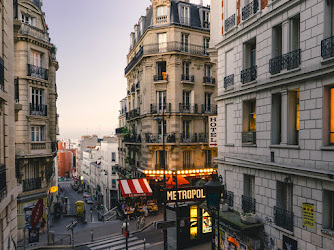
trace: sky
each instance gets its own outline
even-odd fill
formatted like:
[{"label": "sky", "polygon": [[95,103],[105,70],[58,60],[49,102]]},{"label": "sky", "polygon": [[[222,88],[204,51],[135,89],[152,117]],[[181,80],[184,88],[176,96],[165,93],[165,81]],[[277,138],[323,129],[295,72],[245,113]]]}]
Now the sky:
[{"label": "sky", "polygon": [[[57,46],[57,59],[60,65],[56,76],[58,96],[57,105],[59,117],[60,138],[79,138],[83,135],[89,135],[96,134],[100,137],[113,134],[118,126],[118,119],[121,99],[126,97],[126,79],[123,74],[126,66],[126,56],[129,52],[130,34],[141,16],[145,15],[147,7],[151,4],[150,0],[44,0],[42,9],[45,13],[47,23],[52,43]],[[199,4],[201,0],[190,0],[190,2]],[[210,4],[210,0],[203,0],[204,5]]]}]

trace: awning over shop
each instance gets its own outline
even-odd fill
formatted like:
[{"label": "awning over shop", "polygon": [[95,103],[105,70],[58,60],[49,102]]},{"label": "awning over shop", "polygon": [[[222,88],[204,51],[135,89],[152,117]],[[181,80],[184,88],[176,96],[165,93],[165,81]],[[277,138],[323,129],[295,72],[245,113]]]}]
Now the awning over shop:
[{"label": "awning over shop", "polygon": [[[190,185],[190,182],[185,179],[185,178],[180,175],[177,175],[177,186],[180,187],[186,186]],[[167,182],[166,184],[167,188],[171,188],[176,186],[176,184],[172,176],[171,176]]]},{"label": "awning over shop", "polygon": [[152,190],[149,185],[146,179],[129,179],[125,180],[119,180],[119,185],[121,189],[122,193],[122,197],[131,197],[148,196],[152,196]]}]

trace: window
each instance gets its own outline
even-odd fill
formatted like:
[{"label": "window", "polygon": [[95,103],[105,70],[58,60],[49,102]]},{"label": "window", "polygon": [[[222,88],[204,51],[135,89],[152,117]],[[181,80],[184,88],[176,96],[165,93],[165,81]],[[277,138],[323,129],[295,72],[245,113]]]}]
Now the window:
[{"label": "window", "polygon": [[225,131],[226,144],[228,144],[233,145],[235,140],[234,129],[235,129],[234,112],[234,104],[227,104],[226,107],[225,118],[226,122]]},{"label": "window", "polygon": [[255,66],[256,64],[256,39],[252,39],[244,44],[244,69],[250,68]]},{"label": "window", "polygon": [[207,50],[209,47],[209,45],[210,39],[205,37],[203,39],[203,44],[204,54],[207,55],[208,55]]},{"label": "window", "polygon": [[157,35],[158,44],[159,48],[159,52],[167,52],[167,33],[160,33],[158,34]]},{"label": "window", "polygon": [[36,19],[27,15],[28,14],[23,14],[22,12],[21,17],[21,22],[24,23],[34,26],[35,26],[35,23]]},{"label": "window", "polygon": [[189,11],[189,7],[185,6],[181,6],[180,13],[180,23],[186,25],[190,25]]},{"label": "window", "polygon": [[272,47],[273,51],[272,50],[273,56],[273,58],[277,57],[282,55],[282,25],[280,24],[274,27],[273,26],[273,30],[272,43],[273,43]]},{"label": "window", "polygon": [[205,64],[204,67],[204,77],[209,79],[210,77],[211,79],[211,65],[207,64]]},{"label": "window", "polygon": [[182,65],[182,71],[183,77],[184,75],[186,79],[183,80],[189,80],[189,73],[190,63],[188,62],[183,62]]},{"label": "window", "polygon": [[225,71],[226,77],[229,76],[234,75],[234,71],[235,69],[234,64],[235,66],[234,50],[233,49],[231,50],[227,52],[226,51],[225,64]]},{"label": "window", "polygon": [[332,191],[323,190],[323,226],[322,224],[323,229],[325,229],[334,230],[334,192]]},{"label": "window", "polygon": [[162,112],[163,109],[166,109],[166,91],[157,91],[157,108],[159,113]]},{"label": "window", "polygon": [[182,132],[183,130],[183,136],[185,137],[189,137],[190,135],[190,121],[188,120],[183,120],[183,127]]},{"label": "window", "polygon": [[160,62],[157,62],[157,71],[158,79],[156,80],[165,80],[167,79],[166,68],[166,62],[164,61]]},{"label": "window", "polygon": [[[156,151],[156,169],[162,169],[164,165],[163,166],[164,162],[164,158],[165,160],[165,164],[166,162],[167,157],[167,153],[165,150],[165,156],[163,153],[164,151]],[[167,170],[167,165],[166,168]]]},{"label": "window", "polygon": [[159,17],[167,16],[167,6],[160,6],[156,8],[156,16]]},{"label": "window", "polygon": [[116,188],[116,180],[114,179],[112,179],[112,188]]},{"label": "window", "polygon": [[256,209],[256,200],[254,199],[255,195],[255,176],[244,174],[244,195],[242,195],[242,208],[245,213],[254,213],[255,215]]},{"label": "window", "polygon": [[276,93],[272,95],[272,100],[271,125],[271,143],[274,144],[280,144],[281,142],[281,128],[282,108],[282,94],[280,93]]},{"label": "window", "polygon": [[112,152],[112,161],[115,162],[116,160],[116,153],[114,152]]},{"label": "window", "polygon": [[[158,134],[161,135],[164,133],[166,136],[166,119],[164,122],[160,120],[161,121],[157,121],[158,130]],[[164,131],[162,130],[163,128],[164,130]]]},{"label": "window", "polygon": [[205,167],[207,168],[212,167],[212,151],[210,150],[205,150]]},{"label": "window", "polygon": [[277,181],[277,193],[276,197],[277,201],[277,207],[278,207],[287,211],[292,211],[293,202],[292,183]]},{"label": "window", "polygon": [[29,165],[27,166],[29,167],[24,168],[24,178],[25,180],[38,178],[39,176],[39,165],[38,161],[31,161]]},{"label": "window", "polygon": [[291,145],[298,145],[299,137],[299,89],[296,90],[288,92],[288,144]]},{"label": "window", "polygon": [[36,142],[45,141],[45,126],[32,126],[31,129],[31,140],[32,142]]},{"label": "window", "polygon": [[183,151],[183,169],[186,169],[193,168],[192,163],[191,151]]},{"label": "window", "polygon": [[203,22],[202,27],[205,28],[210,28],[210,13],[207,11],[203,11]]},{"label": "window", "polygon": [[183,91],[183,108],[185,109],[189,109],[190,107],[189,108],[190,104],[190,93],[192,92],[188,91]]},{"label": "window", "polygon": [[330,139],[330,144],[334,144],[334,87],[330,88],[330,137],[329,135]]},{"label": "window", "polygon": [[205,105],[205,110],[206,112],[210,112],[211,110],[212,105],[211,107],[212,102],[211,104],[211,99],[212,93],[205,93],[205,98],[204,102],[205,100],[204,107]]},{"label": "window", "polygon": [[186,34],[182,33],[181,36],[181,51],[184,52],[188,52],[189,50],[189,34]]},{"label": "window", "polygon": [[44,104],[44,91],[43,89],[39,89],[30,87],[31,95],[30,101],[31,99],[31,104],[33,104],[35,106],[39,105]]},{"label": "window", "polygon": [[42,67],[42,54],[38,52],[32,50],[30,56],[30,64],[38,67]]},{"label": "window", "polygon": [[290,19],[290,45],[290,50],[288,51],[294,51],[299,49],[300,47],[300,16],[298,15]]},{"label": "window", "polygon": [[251,131],[255,131],[256,129],[256,100],[248,100],[243,103],[243,130],[244,132]]}]

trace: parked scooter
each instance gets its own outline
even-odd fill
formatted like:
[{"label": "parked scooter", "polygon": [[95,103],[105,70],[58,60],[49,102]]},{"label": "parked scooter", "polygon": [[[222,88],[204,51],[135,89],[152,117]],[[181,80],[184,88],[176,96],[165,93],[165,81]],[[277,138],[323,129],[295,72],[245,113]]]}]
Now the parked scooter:
[{"label": "parked scooter", "polygon": [[57,219],[61,217],[62,207],[62,205],[58,202],[54,204],[54,215],[56,219],[57,217]]}]

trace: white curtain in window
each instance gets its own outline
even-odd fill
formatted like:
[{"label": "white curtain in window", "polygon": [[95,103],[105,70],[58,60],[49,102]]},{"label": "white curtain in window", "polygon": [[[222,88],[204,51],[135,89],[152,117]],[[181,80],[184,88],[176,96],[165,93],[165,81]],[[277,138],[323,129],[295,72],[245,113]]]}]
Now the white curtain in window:
[{"label": "white curtain in window", "polygon": [[158,17],[167,16],[167,6],[160,6],[159,8],[158,6],[156,10],[157,12],[156,16]]}]

